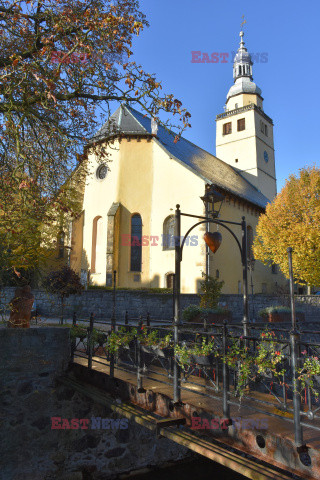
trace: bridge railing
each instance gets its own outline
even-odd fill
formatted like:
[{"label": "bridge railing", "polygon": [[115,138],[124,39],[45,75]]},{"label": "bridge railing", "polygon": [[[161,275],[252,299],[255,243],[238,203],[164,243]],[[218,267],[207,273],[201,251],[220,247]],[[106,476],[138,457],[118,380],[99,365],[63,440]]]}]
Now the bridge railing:
[{"label": "bridge railing", "polygon": [[[127,311],[123,319],[117,319],[116,325],[111,321],[95,324],[92,314],[87,328],[73,326],[72,351],[74,361],[86,362],[90,370],[96,365],[110,376],[120,375],[121,371],[135,373],[138,391],[143,393],[145,381],[161,384],[173,389],[174,375],[178,375],[177,382],[180,394],[187,392],[221,402],[225,418],[230,419],[230,407],[245,405],[248,409],[271,416],[281,418],[294,424],[296,443],[303,445],[303,427],[310,427],[320,431],[320,405],[318,401],[320,390],[320,343],[305,341],[307,331],[294,332],[280,327],[267,328],[265,323],[256,323],[250,327],[250,336],[244,337],[242,324],[210,324],[204,320],[204,324],[194,323],[183,324],[179,329],[179,341],[175,344],[173,340],[173,320],[153,320],[149,314],[138,317],[129,317]],[[175,362],[179,368],[173,368]]]}]

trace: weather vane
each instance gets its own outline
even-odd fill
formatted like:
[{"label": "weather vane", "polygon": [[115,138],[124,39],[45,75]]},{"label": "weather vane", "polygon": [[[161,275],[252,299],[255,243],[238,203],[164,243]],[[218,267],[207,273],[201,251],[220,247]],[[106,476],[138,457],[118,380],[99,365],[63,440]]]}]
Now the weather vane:
[{"label": "weather vane", "polygon": [[243,20],[241,24],[241,30],[243,27],[246,23],[246,21],[244,15],[242,15],[242,18]]}]

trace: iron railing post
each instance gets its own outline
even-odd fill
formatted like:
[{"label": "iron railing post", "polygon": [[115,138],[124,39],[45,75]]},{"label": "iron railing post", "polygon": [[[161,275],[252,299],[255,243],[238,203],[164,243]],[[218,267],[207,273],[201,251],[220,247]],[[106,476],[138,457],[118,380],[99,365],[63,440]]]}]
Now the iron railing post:
[{"label": "iron railing post", "polygon": [[229,368],[226,362],[227,349],[228,345],[228,339],[227,337],[228,333],[227,326],[227,322],[228,321],[224,320],[223,325],[223,336],[222,340],[223,354],[224,355],[223,362],[223,414],[225,418],[229,420],[230,418],[229,391]]},{"label": "iron railing post", "polygon": [[[248,326],[249,322],[249,315],[248,292],[248,277],[247,272],[248,268],[247,261],[247,229],[245,217],[242,217],[242,258],[243,280],[243,303],[244,307],[243,318],[243,331],[244,337],[249,337],[249,330]],[[247,346],[247,339],[246,344]]]},{"label": "iron railing post", "polygon": [[[73,338],[71,342],[71,360],[73,363],[74,359],[74,356],[76,348],[76,338]],[[72,325],[74,328],[76,325],[76,312],[73,312]]]},{"label": "iron railing post", "polygon": [[142,331],[142,327],[143,323],[142,318],[141,316],[140,319],[137,331],[136,344],[136,351],[137,371],[137,389],[138,393],[142,393],[145,391],[143,387],[142,367],[142,363],[141,346],[139,339],[139,335],[141,335]]},{"label": "iron railing post", "polygon": [[[174,278],[175,286],[174,290],[175,294],[174,303],[174,347],[178,346],[179,338],[180,310],[180,293],[181,257],[181,218],[180,205],[176,205],[175,218],[175,274]],[[181,402],[180,367],[175,357],[173,367],[173,402],[176,404],[180,404]]]},{"label": "iron railing post", "polygon": [[294,422],[295,438],[295,444],[299,447],[303,445],[303,435],[301,421],[301,400],[300,393],[301,387],[300,382],[298,379],[298,371],[300,363],[300,335],[297,329],[294,294],[294,284],[292,260],[292,249],[290,246],[287,250],[288,256],[290,287],[291,313],[292,327],[290,334],[291,353],[292,375],[293,397]]},{"label": "iron railing post", "polygon": [[173,322],[174,324],[175,310],[175,274],[173,274],[173,285],[172,298],[173,302],[172,303],[173,308],[172,315],[173,313],[172,319],[173,317]]},{"label": "iron railing post", "polygon": [[117,274],[116,270],[114,270],[113,281],[113,300],[112,319],[112,328],[113,332],[115,330],[116,322],[116,274]]},{"label": "iron railing post", "polygon": [[[116,328],[116,274],[116,270],[114,270],[113,275],[113,306],[112,310],[111,327],[111,332],[115,332]],[[110,358],[110,368],[109,373],[111,378],[114,378],[115,361],[115,357],[114,353],[111,353]]]},{"label": "iron railing post", "polygon": [[93,347],[93,340],[92,342],[93,334],[94,320],[94,316],[93,311],[90,316],[90,321],[89,326],[87,330],[88,334],[87,337],[87,341],[88,361],[88,368],[91,369],[92,369],[92,365]]}]

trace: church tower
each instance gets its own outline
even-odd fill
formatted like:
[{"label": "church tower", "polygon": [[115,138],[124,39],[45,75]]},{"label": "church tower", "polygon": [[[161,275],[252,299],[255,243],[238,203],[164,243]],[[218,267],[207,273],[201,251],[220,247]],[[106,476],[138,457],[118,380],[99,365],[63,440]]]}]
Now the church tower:
[{"label": "church tower", "polygon": [[228,92],[225,112],[216,116],[216,156],[238,170],[240,174],[244,177],[259,190],[271,201],[276,194],[276,185],[273,128],[273,120],[264,113],[262,93],[260,88],[253,82],[252,71],[253,62],[243,40],[244,34],[241,30],[240,35],[240,46],[234,59],[233,72],[234,83]]}]

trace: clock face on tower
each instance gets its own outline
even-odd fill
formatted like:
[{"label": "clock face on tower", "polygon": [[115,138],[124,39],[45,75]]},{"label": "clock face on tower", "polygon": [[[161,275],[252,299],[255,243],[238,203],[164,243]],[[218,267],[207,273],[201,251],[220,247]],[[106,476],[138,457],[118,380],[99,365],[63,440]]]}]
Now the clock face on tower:
[{"label": "clock face on tower", "polygon": [[264,151],[264,159],[266,163],[268,162],[269,158],[267,151]]}]

